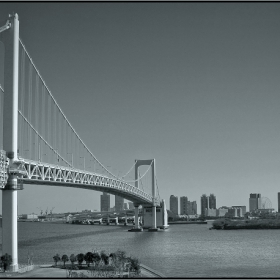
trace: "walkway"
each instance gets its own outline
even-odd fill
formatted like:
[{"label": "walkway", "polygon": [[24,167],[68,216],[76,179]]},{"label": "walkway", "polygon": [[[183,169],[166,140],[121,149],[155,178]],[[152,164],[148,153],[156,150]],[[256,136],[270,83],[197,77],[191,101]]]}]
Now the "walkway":
[{"label": "walkway", "polygon": [[[28,272],[22,273],[14,273],[8,272],[4,273],[0,273],[0,278],[67,278],[67,271],[63,269],[50,267],[52,266],[50,265],[43,265],[39,266],[35,266],[34,270]],[[152,269],[147,266],[141,264],[141,274],[143,278],[164,278],[166,277],[162,274]]]}]

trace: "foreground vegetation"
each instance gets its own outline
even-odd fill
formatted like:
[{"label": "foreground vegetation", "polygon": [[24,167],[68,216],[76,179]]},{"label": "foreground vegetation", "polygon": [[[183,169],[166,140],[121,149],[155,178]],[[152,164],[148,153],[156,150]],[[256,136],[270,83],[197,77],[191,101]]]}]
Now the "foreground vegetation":
[{"label": "foreground vegetation", "polygon": [[[54,267],[59,267],[67,270],[67,277],[84,278],[90,278],[88,277],[97,278],[128,278],[137,277],[141,274],[140,268],[140,264],[138,259],[126,256],[126,252],[118,250],[113,253],[107,254],[103,251],[99,252],[96,251],[92,252],[88,252],[85,254],[81,253],[77,255],[72,254],[69,256],[65,254],[61,256],[57,253],[53,258],[55,263]],[[65,264],[70,261],[72,264]],[[58,265],[59,262],[62,262],[63,264]],[[82,270],[78,273],[77,270]]]},{"label": "foreground vegetation", "polygon": [[5,254],[1,256],[0,259],[0,267],[1,271],[5,272],[6,271],[10,268],[9,267],[12,263],[12,259],[11,255],[7,254]]},{"label": "foreground vegetation", "polygon": [[280,229],[280,220],[278,219],[262,219],[242,220],[237,220],[223,219],[220,219],[216,220],[212,223],[213,229],[222,229],[226,230],[237,229]]}]

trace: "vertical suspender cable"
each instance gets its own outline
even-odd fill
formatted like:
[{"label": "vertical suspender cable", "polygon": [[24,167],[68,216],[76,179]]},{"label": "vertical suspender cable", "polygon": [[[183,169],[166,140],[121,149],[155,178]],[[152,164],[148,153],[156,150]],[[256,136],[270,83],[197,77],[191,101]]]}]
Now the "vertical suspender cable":
[{"label": "vertical suspender cable", "polygon": [[[45,90],[43,85],[43,83],[41,87],[42,91],[41,90],[42,94],[41,102],[42,106],[42,119],[41,117],[42,125],[41,123],[42,129],[41,128],[42,133],[42,137],[46,140],[47,140],[45,136],[46,135],[45,130],[45,108],[44,104],[45,96]],[[42,159],[44,155],[45,151],[45,145],[44,145],[41,150],[42,151],[41,156],[41,160],[43,161]]]},{"label": "vertical suspender cable", "polygon": [[[53,112],[54,120],[53,125],[54,123],[54,135],[53,133],[54,141],[54,149],[57,149],[56,142],[56,111],[55,104],[53,101]],[[56,155],[54,151],[54,163],[56,163]]]},{"label": "vertical suspender cable", "polygon": [[[38,131],[38,125],[39,119],[38,121],[39,116],[38,112],[38,98],[39,84],[38,75],[36,75],[35,82],[34,102],[34,109],[33,107],[34,112],[35,120],[34,118],[34,123],[36,131]],[[33,134],[35,135],[34,140],[35,145],[34,148],[34,159],[37,160],[39,156],[38,149],[38,144],[39,146],[38,139],[38,135]]]},{"label": "vertical suspender cable", "polygon": [[[32,104],[32,65],[33,64],[29,63],[29,93],[28,106],[27,111],[28,109],[28,120],[31,124],[32,122],[31,118]],[[28,156],[30,159],[32,158],[31,153],[31,129],[29,126],[28,133]]]}]

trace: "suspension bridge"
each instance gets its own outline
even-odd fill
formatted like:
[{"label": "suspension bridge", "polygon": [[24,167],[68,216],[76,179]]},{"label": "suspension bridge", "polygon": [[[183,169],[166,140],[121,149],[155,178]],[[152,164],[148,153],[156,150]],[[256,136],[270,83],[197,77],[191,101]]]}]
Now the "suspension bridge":
[{"label": "suspension bridge", "polygon": [[[152,208],[152,223],[151,230],[157,230],[156,208],[165,203],[160,200],[155,171],[155,160],[136,160],[128,172],[123,175],[115,175],[95,157],[70,123],[55,99],[19,36],[19,23],[18,14],[13,14],[0,24],[0,40],[4,46],[4,86],[0,86],[0,110],[1,114],[0,121],[0,187],[2,191],[2,254],[8,253],[12,256],[13,262],[11,267],[15,272],[18,268],[17,203],[17,191],[22,190],[24,184],[29,184],[70,187],[100,191],[119,196],[134,202],[135,212],[136,229],[139,229],[138,218],[138,209],[140,205]],[[149,170],[152,176],[151,186],[148,190],[143,187],[142,180]],[[134,181],[126,181],[126,175],[134,169]],[[139,168],[139,167],[146,164],[149,168],[139,177]]]}]

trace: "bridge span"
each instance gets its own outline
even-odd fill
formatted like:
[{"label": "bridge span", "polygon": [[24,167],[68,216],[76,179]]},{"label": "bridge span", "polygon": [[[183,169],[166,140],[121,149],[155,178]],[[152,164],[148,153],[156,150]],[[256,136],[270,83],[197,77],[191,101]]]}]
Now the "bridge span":
[{"label": "bridge span", "polygon": [[[133,202],[135,207],[135,230],[139,230],[138,217],[138,208],[140,204],[149,207],[146,213],[152,213],[149,220],[151,230],[157,231],[157,206],[162,204],[156,191],[155,160],[135,160],[135,187],[124,180],[126,174],[122,176],[116,176],[95,157],[70,123],[50,91],[21,40],[19,36],[19,19],[17,13],[0,22],[0,40],[4,45],[4,90],[0,85],[0,108],[4,108],[0,116],[0,132],[3,126],[3,141],[0,141],[0,187],[2,191],[2,254],[7,253],[12,256],[11,270],[18,271],[18,263],[17,196],[17,191],[22,190],[24,184],[29,184],[70,187],[105,192],[123,197]],[[141,190],[138,183],[147,173],[150,169],[152,174],[152,185],[150,189]],[[137,169],[142,165],[150,165],[147,171],[141,178]],[[80,168],[81,159],[83,159],[83,169]]]}]

